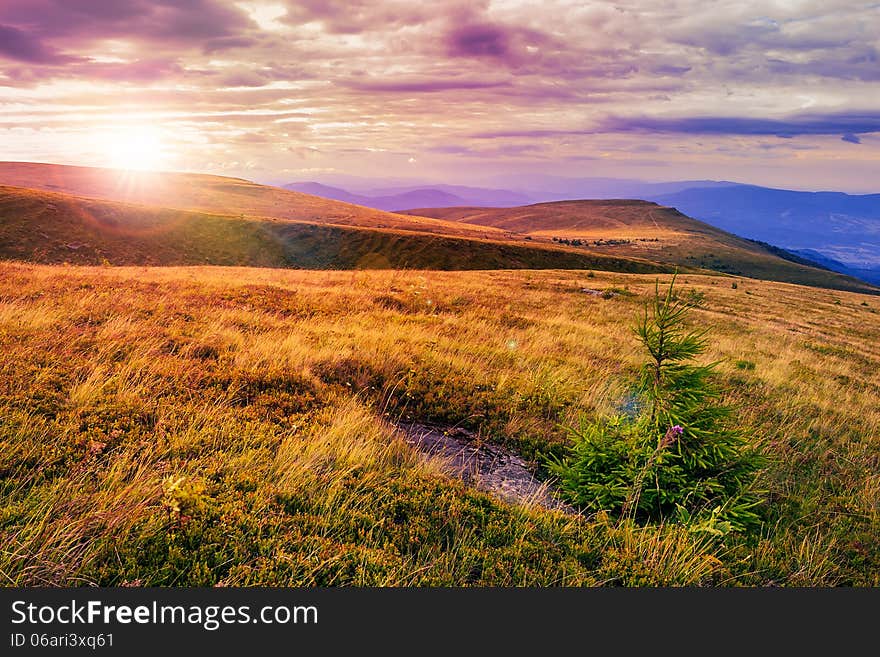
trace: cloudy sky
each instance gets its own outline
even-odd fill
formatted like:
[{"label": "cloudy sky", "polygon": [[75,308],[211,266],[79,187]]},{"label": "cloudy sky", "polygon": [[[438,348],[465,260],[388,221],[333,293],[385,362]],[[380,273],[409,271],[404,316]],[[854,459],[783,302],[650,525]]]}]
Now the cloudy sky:
[{"label": "cloudy sky", "polygon": [[618,2],[554,1],[272,0],[1,0],[0,5],[0,159],[101,165],[117,164],[139,152],[162,168],[220,173],[273,182],[331,178],[338,174],[405,177],[464,183],[484,183],[505,174],[538,172],[568,176],[615,176],[659,180],[715,178],[780,186],[880,192],[880,3],[825,0],[630,0]]}]

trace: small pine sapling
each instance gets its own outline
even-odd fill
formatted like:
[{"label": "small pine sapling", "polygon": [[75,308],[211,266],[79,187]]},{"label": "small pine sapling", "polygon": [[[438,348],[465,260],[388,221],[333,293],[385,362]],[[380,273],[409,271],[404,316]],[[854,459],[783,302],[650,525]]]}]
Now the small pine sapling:
[{"label": "small pine sapling", "polygon": [[733,409],[722,402],[722,392],[712,379],[717,363],[699,364],[694,362],[708,347],[707,330],[692,330],[687,325],[691,305],[675,297],[675,276],[664,295],[656,284],[654,295],[634,329],[647,357],[640,370],[638,391],[643,401],[643,412],[635,418],[620,416],[589,421],[582,419],[579,426],[570,430],[573,440],[566,456],[550,462],[550,470],[558,477],[564,496],[587,511],[604,511],[637,521],[683,521],[694,529],[719,534],[748,531],[761,523],[757,510],[762,498],[754,489],[755,476],[763,464],[763,458],[733,421]]}]

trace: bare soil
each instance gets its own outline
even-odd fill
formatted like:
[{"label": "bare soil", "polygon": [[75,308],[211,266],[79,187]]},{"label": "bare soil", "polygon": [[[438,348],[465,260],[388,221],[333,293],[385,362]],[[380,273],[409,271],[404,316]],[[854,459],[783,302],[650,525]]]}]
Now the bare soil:
[{"label": "bare soil", "polygon": [[446,467],[448,473],[461,479],[468,484],[495,495],[509,502],[530,505],[535,505],[576,515],[577,511],[557,498],[551,485],[536,478],[522,458],[506,448],[480,440],[476,433],[457,427],[443,427],[414,423],[398,426],[407,442],[429,457],[439,459]]}]

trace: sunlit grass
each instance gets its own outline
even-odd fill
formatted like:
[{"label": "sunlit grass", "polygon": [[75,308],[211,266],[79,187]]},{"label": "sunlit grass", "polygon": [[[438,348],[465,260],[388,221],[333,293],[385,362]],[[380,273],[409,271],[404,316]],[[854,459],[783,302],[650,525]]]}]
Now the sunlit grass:
[{"label": "sunlit grass", "polygon": [[[1,264],[0,269],[0,500],[0,577],[6,584],[311,585],[777,584],[781,585],[880,584],[880,478],[880,304],[875,297],[748,280],[686,275],[680,289],[704,294],[693,320],[712,329],[710,360],[722,360],[717,373],[751,439],[767,449],[772,465],[760,478],[771,502],[762,536],[717,544],[670,526],[638,529],[600,518],[577,518],[503,502],[463,486],[414,452],[396,433],[392,423],[405,419],[467,426],[485,439],[516,449],[541,470],[542,458],[563,446],[565,425],[578,416],[624,410],[640,355],[630,326],[654,285],[654,276],[577,272],[302,271],[229,268],[86,268]],[[582,292],[582,288],[627,290],[608,299]]]}]

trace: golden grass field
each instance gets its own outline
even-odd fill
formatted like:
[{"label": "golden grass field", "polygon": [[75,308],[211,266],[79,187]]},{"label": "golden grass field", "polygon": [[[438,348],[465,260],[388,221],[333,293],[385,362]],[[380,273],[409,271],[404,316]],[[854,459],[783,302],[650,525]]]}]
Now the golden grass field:
[{"label": "golden grass field", "polygon": [[578,271],[302,271],[229,267],[89,267],[0,263],[0,577],[5,585],[744,585],[880,585],[880,300],[874,296],[723,276],[679,274],[680,291],[694,299],[693,322],[711,329],[709,360],[723,360],[716,375],[738,410],[737,421],[770,460],[758,483],[767,493],[766,523],[759,536],[712,539],[674,525],[637,527],[603,515],[585,517],[503,502],[447,476],[436,462],[425,461],[395,433],[394,422],[408,420],[469,427],[484,440],[506,445],[530,459],[540,475],[545,455],[561,453],[571,422],[614,412],[627,400],[641,355],[631,328],[658,275]]}]

